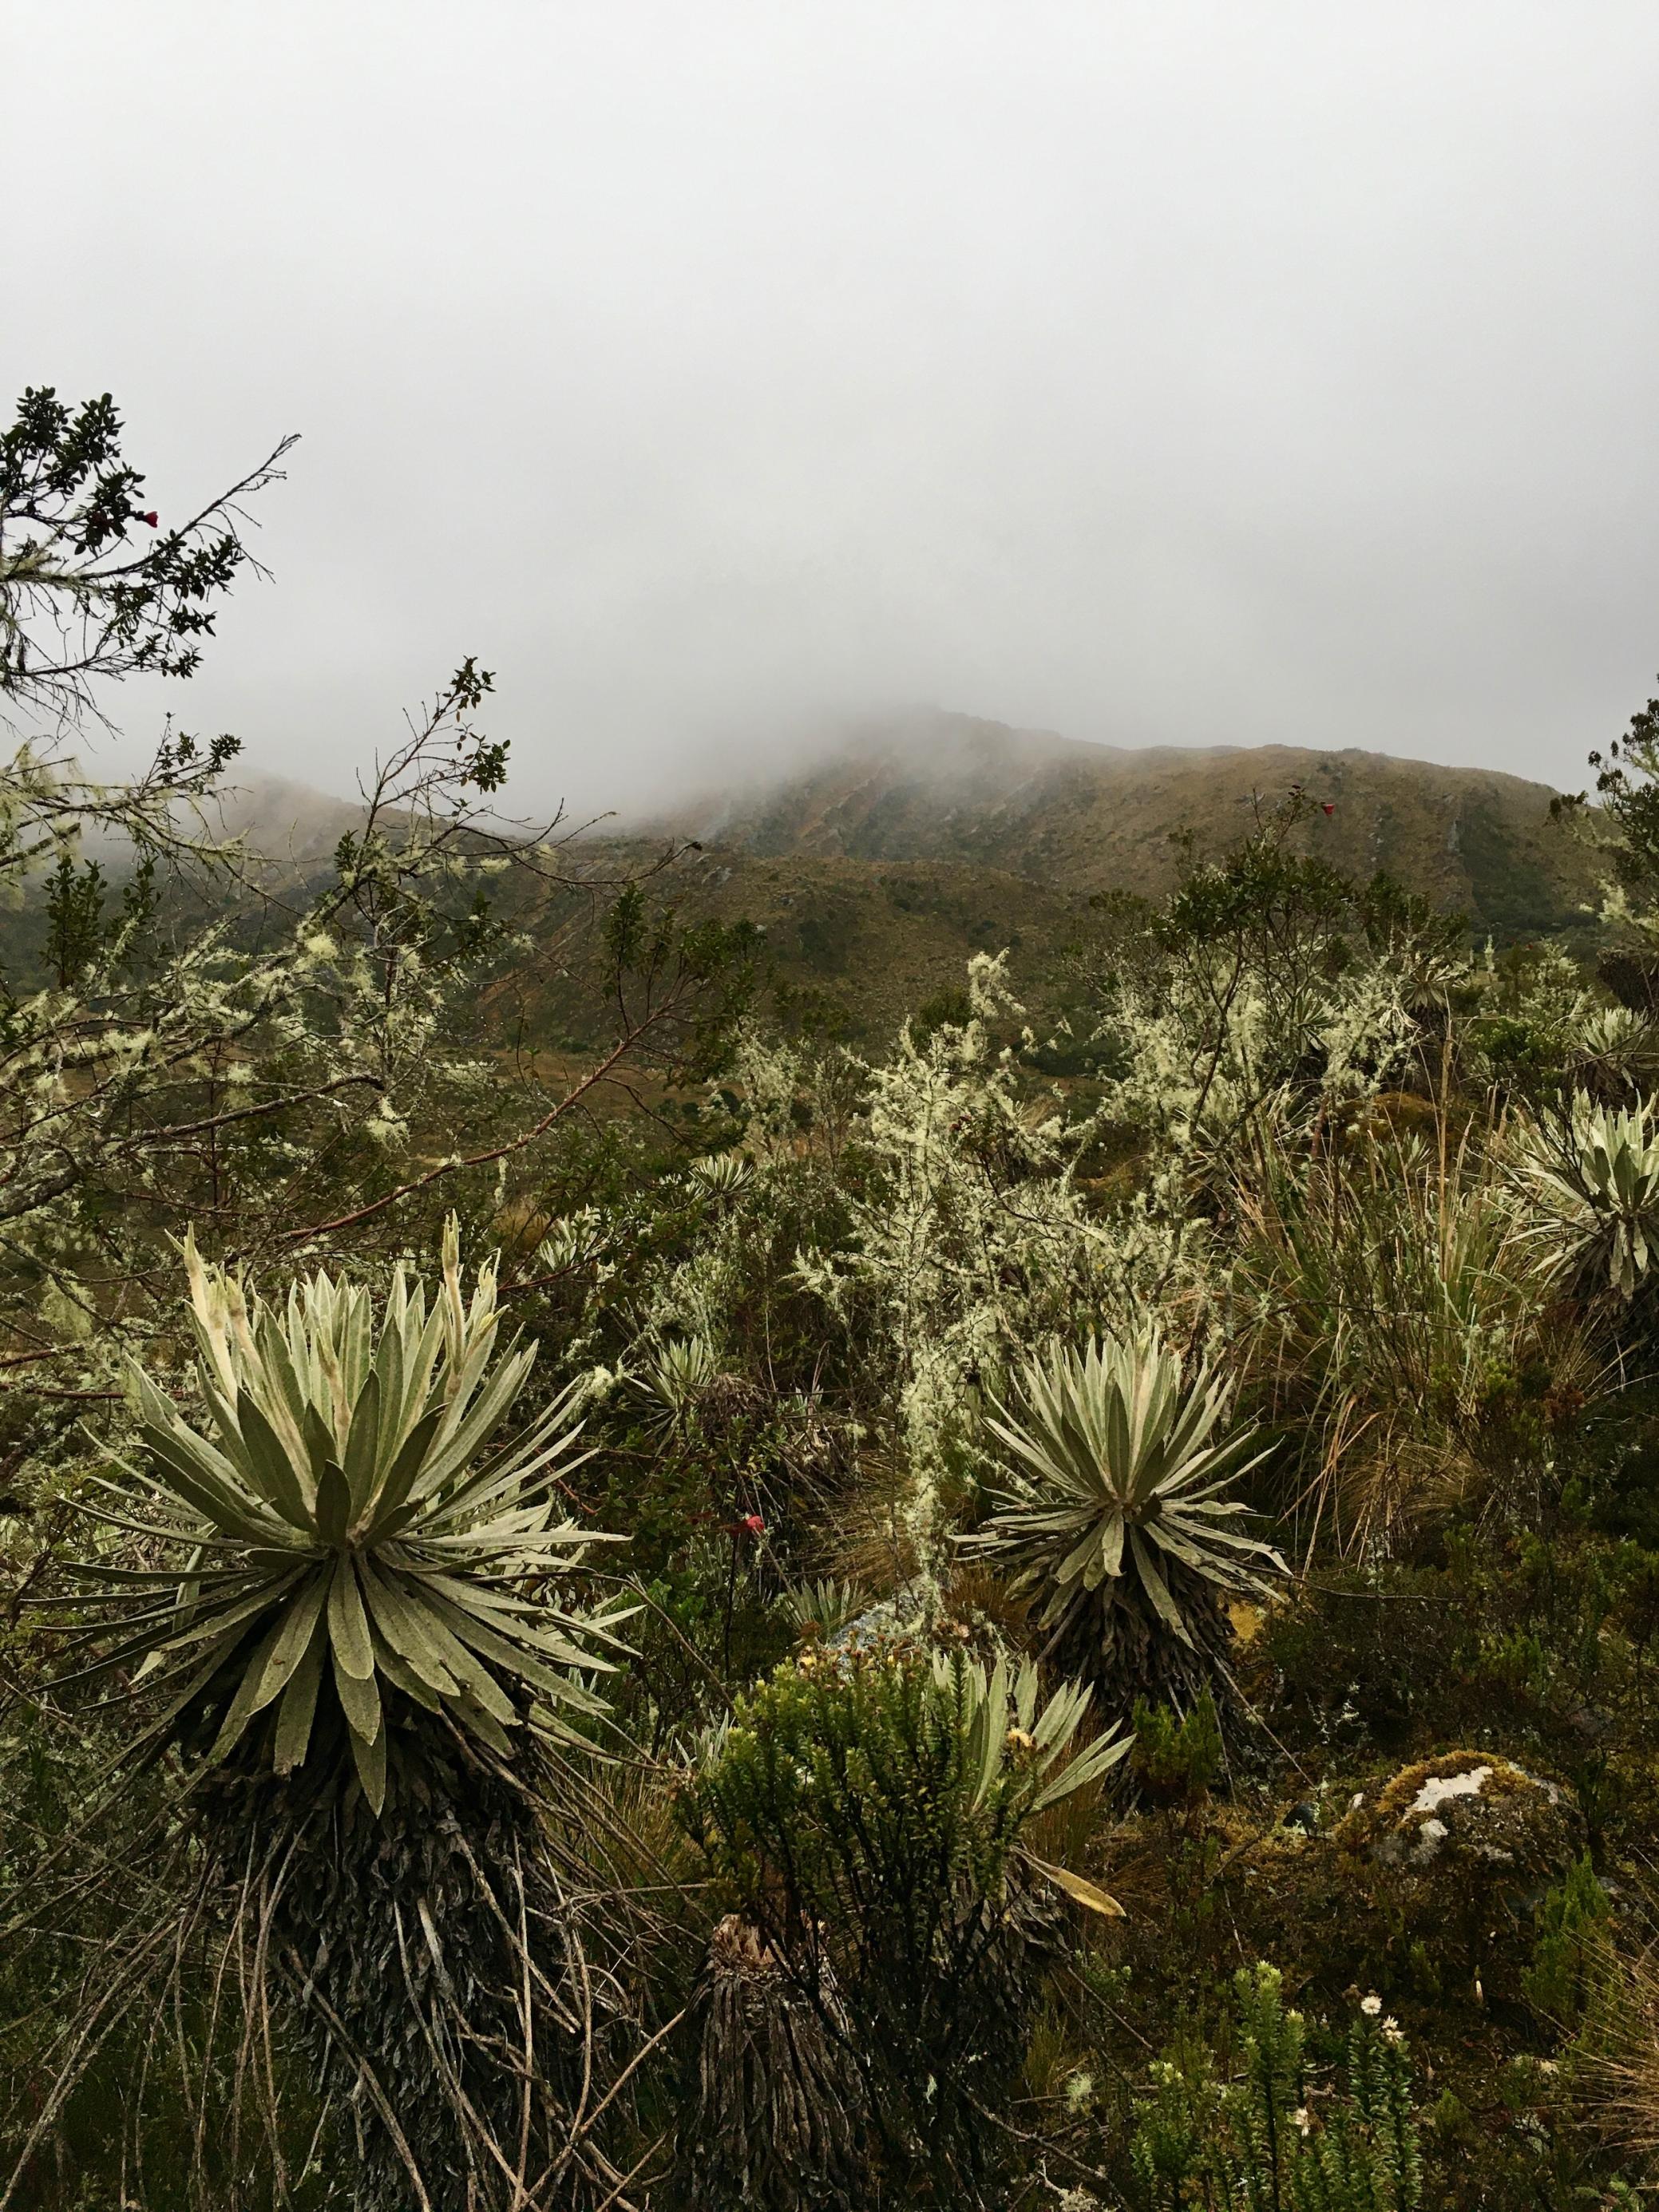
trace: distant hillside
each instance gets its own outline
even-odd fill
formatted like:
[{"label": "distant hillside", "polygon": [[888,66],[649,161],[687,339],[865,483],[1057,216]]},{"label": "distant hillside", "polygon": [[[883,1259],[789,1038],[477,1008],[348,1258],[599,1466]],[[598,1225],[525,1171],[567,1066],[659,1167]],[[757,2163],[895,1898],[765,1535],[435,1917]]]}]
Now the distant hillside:
[{"label": "distant hillside", "polygon": [[[690,921],[751,921],[763,929],[775,978],[791,991],[807,994],[854,1038],[878,1042],[936,993],[961,990],[970,953],[1008,950],[1021,978],[1047,978],[1059,949],[1076,938],[1086,923],[1086,901],[994,868],[957,862],[861,861],[828,855],[776,860],[732,848],[691,854],[653,882],[651,893]],[[542,1042],[580,1045],[590,1041],[605,1009],[598,991],[599,907],[575,893],[541,899],[515,919],[537,946],[489,994],[497,1020]],[[611,866],[647,866],[661,848],[620,842],[592,850]]]},{"label": "distant hillside", "polygon": [[[1331,811],[1316,813],[1298,834],[1306,848],[1361,879],[1381,867],[1502,943],[1583,925],[1601,873],[1592,855],[1549,819],[1547,787],[1489,772],[1446,769],[1352,750],[1115,749],[941,713],[858,731],[808,769],[714,797],[623,836],[580,838],[564,849],[565,866],[604,880],[652,866],[669,840],[702,842],[651,886],[688,920],[752,921],[764,931],[776,979],[791,992],[807,994],[854,1039],[874,1045],[935,993],[959,988],[971,952],[1009,949],[1016,984],[1040,1024],[1067,999],[1060,955],[1091,933],[1091,894],[1115,887],[1156,896],[1176,879],[1183,831],[1203,854],[1220,852],[1249,828],[1253,799],[1271,805],[1297,782]],[[599,928],[610,896],[603,890],[556,892],[525,875],[501,883],[506,909],[532,947],[487,994],[489,1026],[530,1042],[586,1048],[605,1024]],[[267,777],[227,793],[223,824],[304,878],[320,867],[357,811],[303,786]],[[1,951],[11,967],[31,957],[40,926],[33,902],[8,926]]]},{"label": "distant hillside", "polygon": [[756,855],[947,862],[991,867],[1068,893],[1123,887],[1154,896],[1171,884],[1180,863],[1171,835],[1190,830],[1201,853],[1222,850],[1248,828],[1253,798],[1276,800],[1295,782],[1330,807],[1302,832],[1308,847],[1359,878],[1382,869],[1503,940],[1566,928],[1594,902],[1599,871],[1589,855],[1548,818],[1549,787],[1498,773],[1434,766],[1370,753],[1277,747],[1196,750],[1114,749],[943,713],[860,732],[823,763],[769,789],[725,796],[681,811],[667,827]]},{"label": "distant hillside", "polygon": [[245,836],[252,849],[282,865],[307,870],[329,858],[342,835],[361,823],[361,806],[286,778],[270,775],[234,776],[212,811],[212,821],[228,834]]}]

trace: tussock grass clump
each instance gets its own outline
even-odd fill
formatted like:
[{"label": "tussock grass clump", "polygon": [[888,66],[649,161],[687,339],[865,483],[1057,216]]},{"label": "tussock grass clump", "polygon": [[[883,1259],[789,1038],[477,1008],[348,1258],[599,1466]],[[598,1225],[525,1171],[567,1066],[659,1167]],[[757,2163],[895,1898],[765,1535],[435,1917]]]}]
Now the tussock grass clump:
[{"label": "tussock grass clump", "polygon": [[1358,1141],[1297,1146],[1272,1129],[1229,1180],[1237,1248],[1224,1283],[1225,1329],[1244,1384],[1267,1418],[1298,1438],[1306,1544],[1327,1536],[1350,1551],[1392,1543],[1415,1516],[1444,1507],[1542,1457],[1553,1412],[1582,1407],[1608,1380],[1605,1334],[1595,1313],[1550,1297],[1539,1280],[1534,1225],[1518,1212],[1501,1162],[1471,1131],[1455,1140],[1443,1120],[1435,1143],[1387,1128]]}]

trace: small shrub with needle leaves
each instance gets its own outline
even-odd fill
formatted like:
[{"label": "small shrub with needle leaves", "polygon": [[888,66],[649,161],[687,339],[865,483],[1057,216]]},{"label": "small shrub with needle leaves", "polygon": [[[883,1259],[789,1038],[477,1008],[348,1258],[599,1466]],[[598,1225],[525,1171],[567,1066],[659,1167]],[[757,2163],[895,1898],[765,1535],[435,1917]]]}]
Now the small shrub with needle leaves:
[{"label": "small shrub with needle leaves", "polygon": [[1127,2151],[1128,2199],[1135,2212],[1176,2212],[1194,2203],[1243,2212],[1413,2212],[1423,2203],[1424,2173],[1407,2053],[1401,2032],[1374,1996],[1364,2000],[1349,2031],[1345,2082],[1321,2087],[1310,2077],[1304,2017],[1285,2003],[1280,1973],[1261,1963],[1234,1975],[1237,2063],[1231,2079],[1223,2079],[1208,2049],[1188,2043],[1155,2065],[1151,2094],[1137,2101]]},{"label": "small shrub with needle leaves", "polygon": [[1042,1700],[1032,1663],[981,1663],[902,1644],[839,1654],[804,1653],[740,1702],[684,1791],[681,1815],[715,1874],[793,1990],[835,2043],[848,2045],[863,2084],[872,2130],[889,2172],[931,2169],[942,2185],[969,2187],[989,2150],[976,2102],[994,2096],[1017,2072],[1036,1981],[1059,1937],[1062,1893],[1109,1917],[1118,1908],[1093,1882],[1033,1856],[1026,1830],[1041,1811],[1099,1780],[1130,1748],[1116,1733],[1077,1742],[1091,1693],[1069,1683]]}]

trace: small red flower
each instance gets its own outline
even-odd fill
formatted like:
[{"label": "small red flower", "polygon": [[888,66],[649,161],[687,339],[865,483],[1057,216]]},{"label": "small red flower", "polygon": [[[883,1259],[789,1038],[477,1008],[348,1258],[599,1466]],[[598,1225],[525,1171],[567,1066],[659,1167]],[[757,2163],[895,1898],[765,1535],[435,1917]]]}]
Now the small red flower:
[{"label": "small red flower", "polygon": [[154,529],[159,527],[159,514],[155,510],[136,514],[136,518]]},{"label": "small red flower", "polygon": [[745,1516],[737,1524],[738,1528],[754,1537],[764,1534],[765,1525],[763,1516],[757,1513],[752,1513]]},{"label": "small red flower", "polygon": [[1328,817],[1333,814],[1334,811],[1334,802],[1322,802],[1322,812]]}]

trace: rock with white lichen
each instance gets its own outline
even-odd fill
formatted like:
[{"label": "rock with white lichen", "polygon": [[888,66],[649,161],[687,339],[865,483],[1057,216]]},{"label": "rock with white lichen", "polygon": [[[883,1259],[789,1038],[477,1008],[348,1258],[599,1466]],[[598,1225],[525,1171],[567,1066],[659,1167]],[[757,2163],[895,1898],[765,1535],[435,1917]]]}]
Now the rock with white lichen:
[{"label": "rock with white lichen", "polygon": [[1405,1933],[1455,1943],[1461,1930],[1472,1972],[1498,1969],[1509,1949],[1525,1950],[1533,1906],[1578,1857],[1584,1846],[1583,1820],[1571,1790],[1492,1752],[1454,1749],[1400,1770],[1375,1790],[1358,1792],[1334,1836],[1362,1889]]}]

